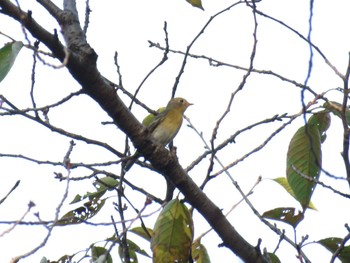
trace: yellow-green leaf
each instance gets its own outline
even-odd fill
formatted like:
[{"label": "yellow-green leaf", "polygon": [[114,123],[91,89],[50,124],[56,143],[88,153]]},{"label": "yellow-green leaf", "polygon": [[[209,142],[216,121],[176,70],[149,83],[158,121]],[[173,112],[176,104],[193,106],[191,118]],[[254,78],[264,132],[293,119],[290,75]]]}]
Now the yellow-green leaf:
[{"label": "yellow-green leaf", "polygon": [[129,231],[136,234],[141,237],[142,237],[148,241],[151,241],[151,237],[153,236],[153,230],[149,228],[143,229],[145,228],[140,227],[136,227],[129,230]]},{"label": "yellow-green leaf", "polygon": [[94,183],[95,188],[96,187],[98,191],[102,191],[106,189],[109,190],[115,190],[115,187],[118,186],[119,182],[115,179],[111,177],[108,176],[97,179]]},{"label": "yellow-green leaf", "polygon": [[203,8],[201,0],[185,0],[193,6],[201,9],[204,10],[204,8]]},{"label": "yellow-green leaf", "polygon": [[193,224],[191,215],[186,206],[177,199],[174,199],[166,205],[158,217],[154,227],[154,231],[151,243],[151,247],[153,254],[153,263],[160,263],[187,262],[190,254],[193,237]]},{"label": "yellow-green leaf", "polygon": [[[281,185],[292,197],[296,199],[295,195],[289,184],[287,180],[288,179],[284,177],[280,177],[278,178],[274,178],[273,181],[274,181]],[[308,207],[309,208],[314,210],[318,210],[310,200]]]},{"label": "yellow-green leaf", "polygon": [[192,256],[193,260],[197,263],[209,263],[211,262],[208,254],[206,249],[202,243],[201,245],[200,239],[197,239],[192,245]]},{"label": "yellow-green leaf", "polygon": [[[329,101],[325,103],[324,103],[323,107],[324,107],[338,117],[341,118],[342,106],[342,104],[333,101]],[[345,111],[345,115],[346,121],[348,126],[350,126],[350,111],[349,107],[346,107]]]},{"label": "yellow-green leaf", "polygon": [[298,129],[291,140],[287,155],[287,180],[296,198],[304,209],[308,207],[311,197],[316,185],[314,180],[318,180],[320,174],[321,160],[321,139],[319,129],[316,125],[306,125]]}]

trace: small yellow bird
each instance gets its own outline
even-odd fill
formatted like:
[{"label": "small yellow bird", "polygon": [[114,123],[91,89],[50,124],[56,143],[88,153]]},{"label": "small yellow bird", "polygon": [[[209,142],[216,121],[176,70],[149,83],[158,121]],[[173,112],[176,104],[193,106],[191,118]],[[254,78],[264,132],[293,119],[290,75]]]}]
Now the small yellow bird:
[{"label": "small yellow bird", "polygon": [[[153,118],[155,119],[150,123],[148,128],[151,133],[151,136],[154,141],[164,146],[165,146],[171,142],[177,134],[181,126],[183,121],[183,117],[184,113],[188,107],[193,104],[188,102],[183,98],[178,97],[170,100],[165,109],[165,110]],[[140,156],[138,152],[136,152],[133,157],[125,165],[124,170],[128,171],[136,161],[139,156]]]}]

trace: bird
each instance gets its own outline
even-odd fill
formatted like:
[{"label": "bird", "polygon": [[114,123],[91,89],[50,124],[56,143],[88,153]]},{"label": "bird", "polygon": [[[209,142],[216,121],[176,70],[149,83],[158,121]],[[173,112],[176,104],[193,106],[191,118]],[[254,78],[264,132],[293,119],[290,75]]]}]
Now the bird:
[{"label": "bird", "polygon": [[[171,99],[168,103],[165,109],[157,115],[154,118],[148,125],[148,130],[150,131],[152,140],[155,142],[160,144],[165,147],[167,145],[172,141],[177,134],[181,127],[183,120],[184,113],[189,106],[194,104],[190,103],[185,99],[180,97],[176,97]],[[140,155],[136,150],[136,152],[131,159],[127,161],[124,167],[124,171],[128,171],[136,161]]]}]

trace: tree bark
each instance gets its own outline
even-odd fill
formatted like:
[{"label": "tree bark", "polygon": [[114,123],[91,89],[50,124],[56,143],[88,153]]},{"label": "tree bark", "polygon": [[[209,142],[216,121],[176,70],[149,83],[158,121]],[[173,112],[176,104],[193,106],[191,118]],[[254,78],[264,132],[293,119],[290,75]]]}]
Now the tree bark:
[{"label": "tree bark", "polygon": [[260,248],[250,245],[234,228],[220,210],[204,193],[185,172],[173,155],[163,147],[152,142],[148,133],[144,126],[138,122],[119,97],[114,88],[99,72],[96,65],[97,55],[87,42],[84,34],[80,26],[78,18],[76,13],[74,1],[65,1],[65,10],[61,10],[50,1],[44,0],[37,0],[57,21],[61,27],[66,42],[67,48],[60,42],[56,34],[50,33],[46,30],[34,20],[30,12],[27,13],[22,11],[8,0],[0,0],[1,12],[11,17],[19,22],[38,40],[46,45],[61,62],[68,61],[66,66],[73,78],[82,86],[84,91],[94,100],[98,103],[105,112],[112,118],[114,122],[131,140],[139,152],[148,159],[157,171],[167,178],[171,180],[176,187],[183,193],[187,201],[202,215],[221,238],[224,246],[228,248],[239,257],[246,262],[258,263],[269,261],[260,253]]}]

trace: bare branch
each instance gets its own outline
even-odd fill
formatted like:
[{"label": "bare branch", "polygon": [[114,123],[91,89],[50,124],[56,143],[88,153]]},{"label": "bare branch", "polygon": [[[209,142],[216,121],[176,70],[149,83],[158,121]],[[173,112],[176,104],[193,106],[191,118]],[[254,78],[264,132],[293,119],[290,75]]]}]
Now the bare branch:
[{"label": "bare branch", "polygon": [[9,196],[18,186],[20,182],[20,180],[18,180],[8,193],[7,193],[5,197],[3,197],[0,201],[0,206]]},{"label": "bare branch", "polygon": [[23,219],[27,216],[30,211],[35,205],[31,200],[28,205],[28,208],[27,209],[20,219],[13,223],[13,226],[6,230],[0,234],[0,237],[4,236],[6,234],[10,233]]},{"label": "bare branch", "polygon": [[185,67],[187,62],[187,59],[189,55],[191,49],[194,44],[204,32],[206,29],[212,22],[215,18],[228,11],[232,8],[240,4],[244,3],[244,1],[239,1],[218,12],[214,15],[210,17],[210,18],[199,32],[194,38],[188,46],[184,55],[183,61],[180,69],[175,81],[172,92],[172,97],[174,97],[177,90],[177,87],[179,83],[181,77],[184,72]]},{"label": "bare branch", "polygon": [[349,85],[348,87],[350,72],[350,55],[349,53],[348,64],[346,74],[343,79],[344,90],[341,114],[343,127],[343,150],[342,155],[346,171],[347,179],[350,187],[350,165],[349,148],[349,144],[350,130],[347,122],[346,113],[348,100],[349,90]]}]

